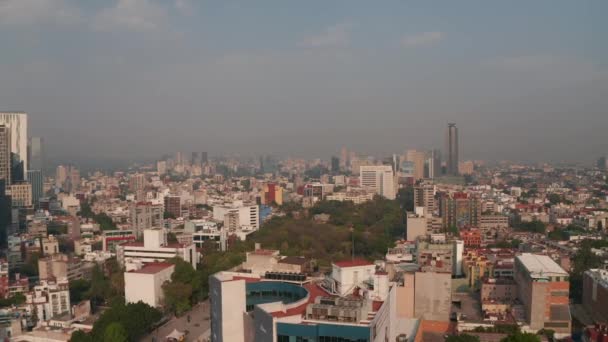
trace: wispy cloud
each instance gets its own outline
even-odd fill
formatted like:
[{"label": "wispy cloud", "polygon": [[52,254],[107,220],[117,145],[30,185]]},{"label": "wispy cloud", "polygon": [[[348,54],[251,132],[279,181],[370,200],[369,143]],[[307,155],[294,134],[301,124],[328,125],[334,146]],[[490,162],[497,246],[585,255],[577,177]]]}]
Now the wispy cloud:
[{"label": "wispy cloud", "polygon": [[181,14],[188,15],[192,14],[193,9],[193,5],[191,1],[192,0],[175,0],[175,7]]},{"label": "wispy cloud", "polygon": [[431,32],[425,32],[407,35],[401,39],[401,45],[405,47],[411,47],[428,46],[433,45],[439,42],[445,38],[445,34],[443,32],[433,31]]},{"label": "wispy cloud", "polygon": [[110,31],[124,29],[135,31],[147,31],[154,30],[166,24],[167,18],[166,10],[157,4],[149,0],[118,0],[115,6],[103,10],[93,19],[92,28],[99,31]]},{"label": "wispy cloud", "polygon": [[11,25],[22,25],[45,24],[49,23],[58,24],[69,24],[77,22],[81,19],[81,14],[78,9],[67,4],[65,0],[0,0],[0,24]]},{"label": "wispy cloud", "polygon": [[579,82],[600,79],[606,79],[608,75],[606,68],[600,67],[588,61],[579,58],[544,54],[537,55],[528,55],[501,57],[485,62],[486,66],[497,71],[518,75],[524,75],[536,79],[549,81],[553,84],[564,82]]},{"label": "wispy cloud", "polygon": [[347,46],[350,42],[350,33],[351,25],[345,24],[338,24],[327,28],[323,33],[315,35],[310,36],[303,39],[297,46],[311,48],[334,47],[343,47]]}]

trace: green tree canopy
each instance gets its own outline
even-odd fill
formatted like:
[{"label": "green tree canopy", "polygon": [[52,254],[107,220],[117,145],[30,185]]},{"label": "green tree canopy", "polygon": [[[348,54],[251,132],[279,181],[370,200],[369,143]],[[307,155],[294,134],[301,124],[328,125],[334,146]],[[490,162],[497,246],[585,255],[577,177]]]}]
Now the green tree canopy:
[{"label": "green tree canopy", "polygon": [[447,337],[445,341],[448,342],[478,342],[480,341],[479,337],[467,334],[461,334],[459,335],[452,335]]},{"label": "green tree canopy", "polygon": [[121,323],[117,322],[109,324],[106,328],[104,332],[104,337],[103,342],[128,342],[128,335],[125,330]]},{"label": "green tree canopy", "polygon": [[502,339],[501,342],[541,342],[541,340],[539,336],[535,334],[518,332],[518,333],[510,335],[509,336]]}]

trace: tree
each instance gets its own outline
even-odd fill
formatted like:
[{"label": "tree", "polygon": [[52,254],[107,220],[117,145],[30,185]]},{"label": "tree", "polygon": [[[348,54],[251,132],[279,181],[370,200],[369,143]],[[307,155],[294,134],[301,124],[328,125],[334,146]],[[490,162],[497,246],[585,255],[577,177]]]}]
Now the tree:
[{"label": "tree", "polygon": [[165,296],[165,305],[167,309],[179,315],[191,308],[192,304],[203,298],[203,283],[202,272],[198,272],[193,268],[191,264],[179,258],[175,258],[170,261],[176,266],[171,277],[171,281],[163,284],[163,289]]},{"label": "tree", "polygon": [[106,329],[113,323],[117,322],[121,324],[128,337],[127,341],[137,341],[148,332],[152,329],[153,325],[161,319],[162,315],[160,311],[142,302],[125,304],[121,301],[115,300],[110,307],[100,317],[95,323],[91,332],[92,340],[97,341],[104,341]]},{"label": "tree", "polygon": [[86,295],[89,290],[91,286],[90,282],[84,279],[76,279],[69,282],[69,287],[70,299],[71,303],[77,303],[88,297]]},{"label": "tree", "polygon": [[478,342],[480,341],[479,337],[467,334],[461,334],[459,335],[453,335],[449,336],[444,340],[447,342]]},{"label": "tree", "polygon": [[501,342],[541,342],[541,341],[540,337],[535,334],[518,332],[518,333],[509,336],[502,339]]},{"label": "tree", "polygon": [[185,284],[180,282],[172,281],[170,282],[166,282],[162,287],[165,297],[165,307],[169,310],[173,312],[177,316],[178,316],[189,310],[191,306],[190,298],[192,297],[192,286],[189,284]]},{"label": "tree", "polygon": [[580,248],[572,259],[572,270],[570,274],[570,297],[580,303],[582,299],[583,273],[587,270],[593,268],[597,268],[601,266],[602,262],[601,258],[591,251],[591,249],[595,244],[589,240],[584,240],[581,244]]},{"label": "tree", "polygon": [[73,332],[71,336],[69,341],[72,342],[93,342],[93,336],[81,330],[78,330]]},{"label": "tree", "polygon": [[548,195],[547,198],[552,205],[555,205],[561,202],[562,201],[562,197],[558,194],[552,193]]},{"label": "tree", "polygon": [[104,337],[103,342],[128,342],[128,335],[125,330],[123,326],[118,322],[114,322],[107,326],[104,332]]}]

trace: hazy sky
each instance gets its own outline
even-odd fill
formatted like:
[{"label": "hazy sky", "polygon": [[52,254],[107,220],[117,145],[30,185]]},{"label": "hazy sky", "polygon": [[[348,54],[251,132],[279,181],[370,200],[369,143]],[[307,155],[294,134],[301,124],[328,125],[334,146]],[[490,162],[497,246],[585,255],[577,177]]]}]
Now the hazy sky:
[{"label": "hazy sky", "polygon": [[300,1],[122,0],[102,1],[52,0],[0,0],[0,111],[17,110],[29,112],[31,134],[45,137],[50,155],[59,157],[148,158],[177,150],[251,154],[269,153],[308,157],[327,157],[345,146],[366,153],[382,154],[401,153],[407,148],[441,148],[446,122],[456,122],[460,129],[462,158],[590,161],[608,152],[608,1],[486,1],[400,1],[312,0]]}]

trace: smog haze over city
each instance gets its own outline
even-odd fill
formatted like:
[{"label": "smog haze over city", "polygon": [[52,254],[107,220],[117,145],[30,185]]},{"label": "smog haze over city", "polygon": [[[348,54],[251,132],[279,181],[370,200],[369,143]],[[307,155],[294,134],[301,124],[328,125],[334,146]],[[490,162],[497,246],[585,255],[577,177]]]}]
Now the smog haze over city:
[{"label": "smog haze over city", "polygon": [[608,342],[608,0],[456,0],[424,1],[303,0],[0,0],[0,342]]},{"label": "smog haze over city", "polygon": [[373,155],[401,153],[407,148],[442,148],[446,123],[458,122],[462,158],[494,160],[592,162],[607,150],[606,133],[608,126],[608,26],[604,17],[608,10],[607,1],[422,1],[264,1],[124,0],[98,1],[50,0],[1,0],[0,5],[0,111],[27,111],[32,134],[46,138],[47,154],[60,160],[150,160],[174,151],[205,150],[216,156],[221,154],[298,156],[327,158],[344,146]]}]

